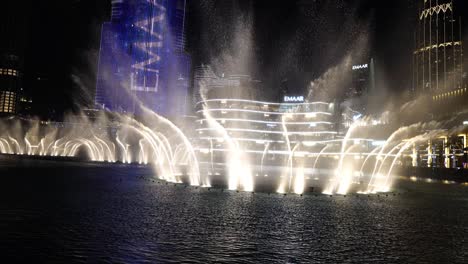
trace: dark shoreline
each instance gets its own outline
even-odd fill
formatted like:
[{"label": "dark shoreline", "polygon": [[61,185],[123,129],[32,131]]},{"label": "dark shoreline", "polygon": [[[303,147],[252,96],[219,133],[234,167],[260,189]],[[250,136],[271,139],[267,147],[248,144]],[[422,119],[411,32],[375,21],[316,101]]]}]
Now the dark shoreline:
[{"label": "dark shoreline", "polygon": [[75,166],[79,167],[84,166],[107,167],[125,167],[146,168],[150,169],[152,166],[148,165],[136,163],[129,164],[120,162],[103,162],[91,161],[78,157],[45,156],[20,155],[10,154],[0,154],[0,160],[1,166],[6,167],[28,166],[33,167],[40,167],[49,165],[50,166]]},{"label": "dark shoreline", "polygon": [[[33,170],[36,175],[59,174],[65,175],[71,173],[75,170],[79,170],[88,174],[106,174],[111,171],[123,177],[127,176],[144,177],[153,177],[154,180],[159,182],[151,165],[147,165],[135,163],[129,164],[121,163],[95,162],[73,157],[54,157],[0,154],[0,172],[7,174],[12,173],[19,176],[29,175]],[[413,179],[423,180],[432,182],[446,182],[464,184],[468,183],[468,170],[458,169],[436,168],[424,168],[402,167],[394,169],[397,176],[401,176],[394,179],[397,182],[403,183],[408,180]],[[255,179],[256,183],[255,192],[272,193],[276,192],[277,182],[269,178],[257,177]],[[304,194],[318,194],[322,192],[319,182],[307,179]],[[222,175],[211,179],[212,188],[219,189],[227,189],[227,184],[226,180]]]},{"label": "dark shoreline", "polygon": [[399,168],[395,170],[398,175],[408,177],[414,177],[439,181],[449,181],[459,183],[464,183],[468,182],[468,169],[439,168],[419,167],[405,167],[403,168]]}]

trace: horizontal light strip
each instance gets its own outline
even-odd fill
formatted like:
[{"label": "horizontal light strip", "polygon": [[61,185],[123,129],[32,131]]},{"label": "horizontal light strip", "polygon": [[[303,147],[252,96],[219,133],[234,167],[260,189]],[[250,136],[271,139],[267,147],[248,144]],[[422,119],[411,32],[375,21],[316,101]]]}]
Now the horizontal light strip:
[{"label": "horizontal light strip", "polygon": [[[322,152],[324,153],[317,152],[313,152],[295,151],[294,154],[297,154],[311,156],[318,156],[316,155],[325,156],[330,155],[337,156],[341,156],[342,154],[346,156],[377,156],[380,154],[376,153],[365,153],[359,152],[355,153],[349,152],[350,153],[331,152]],[[291,155],[289,151],[283,151],[274,150],[270,151],[267,151],[266,155],[267,154]],[[247,153],[260,154],[264,155],[264,151],[252,150],[243,150],[241,151]],[[232,150],[228,149],[211,149],[212,151],[217,152],[229,152]],[[202,152],[207,150],[209,154],[210,149],[208,148],[198,148],[194,150],[196,150]],[[392,154],[383,154],[380,156],[384,156],[393,157],[400,156],[402,155]]]},{"label": "horizontal light strip", "polygon": [[[229,121],[249,122],[253,123],[272,124],[283,124],[283,122],[275,121],[252,120],[248,119],[242,119],[224,118],[215,118],[217,119],[212,119],[218,121],[224,121],[222,120]],[[331,122],[318,121],[316,122],[284,122],[284,124],[291,125],[302,125],[321,124],[334,124]],[[198,122],[203,121],[208,121],[208,119],[200,119],[196,121]]]},{"label": "horizontal light strip", "polygon": [[[247,132],[257,133],[274,134],[284,134],[286,133],[282,131],[278,131],[260,130],[249,129],[231,128],[225,128],[226,131]],[[291,135],[297,134],[298,135],[303,135],[324,134],[337,134],[337,132],[333,131],[325,131],[307,132],[297,131],[291,132],[293,131],[289,131],[285,134]],[[215,128],[204,128],[200,129],[196,129],[196,131],[205,131],[218,130]]]},{"label": "horizontal light strip", "polygon": [[460,41],[456,42],[447,42],[428,46],[419,49],[419,50],[412,52],[415,54],[426,51],[433,49],[435,49],[443,47],[456,46],[456,45],[461,46],[462,42]]},{"label": "horizontal light strip", "polygon": [[201,110],[197,111],[197,113],[201,113],[205,111],[214,112],[242,112],[257,113],[262,114],[281,115],[299,115],[316,114],[320,114],[327,115],[331,116],[333,114],[326,112],[279,112],[275,112],[259,111],[255,110],[239,109],[225,108],[221,108],[219,109],[209,109]]},{"label": "horizontal light strip", "polygon": [[[241,138],[231,138],[232,140],[237,141],[245,141],[254,142],[273,143],[280,143],[284,144],[286,142],[284,141],[279,141],[271,140],[259,139]],[[219,142],[223,142],[225,138],[221,137],[199,137],[199,139],[206,140],[215,140]],[[290,143],[294,143],[296,142],[292,142]]]},{"label": "horizontal light strip", "polygon": [[197,104],[200,104],[204,102],[218,102],[216,101],[223,102],[223,101],[230,102],[245,102],[257,104],[270,105],[314,105],[316,104],[329,105],[329,103],[323,102],[319,102],[299,103],[280,103],[268,102],[251,100],[241,99],[207,99],[209,100],[205,100],[197,102]]},{"label": "horizontal light strip", "polygon": [[[302,142],[304,146],[308,147],[313,146],[318,144],[335,143],[341,142],[344,140],[342,139],[332,139],[334,140],[314,141],[300,141]],[[269,140],[258,138],[260,139],[244,138],[231,138],[232,140],[239,141],[249,141],[253,142],[262,141],[268,143],[285,143],[285,141],[281,141]],[[211,140],[224,141],[224,137],[200,137],[199,139],[207,140]],[[368,139],[360,139],[356,138],[354,139],[348,139],[348,142],[357,141],[367,141],[372,142],[376,140]],[[292,141],[289,143],[293,144],[294,143],[299,143],[296,141]]]}]

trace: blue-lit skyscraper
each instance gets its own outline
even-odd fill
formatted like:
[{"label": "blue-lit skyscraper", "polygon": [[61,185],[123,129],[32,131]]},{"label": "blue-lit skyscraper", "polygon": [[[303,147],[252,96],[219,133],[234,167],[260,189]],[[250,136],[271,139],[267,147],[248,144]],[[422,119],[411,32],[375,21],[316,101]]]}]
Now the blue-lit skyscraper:
[{"label": "blue-lit skyscraper", "polygon": [[96,104],[102,107],[113,111],[133,113],[139,114],[141,104],[160,114],[171,117],[185,114],[188,91],[191,60],[189,55],[185,53],[185,24],[186,0],[112,0],[112,21],[104,23],[102,27],[101,44],[96,92]]}]

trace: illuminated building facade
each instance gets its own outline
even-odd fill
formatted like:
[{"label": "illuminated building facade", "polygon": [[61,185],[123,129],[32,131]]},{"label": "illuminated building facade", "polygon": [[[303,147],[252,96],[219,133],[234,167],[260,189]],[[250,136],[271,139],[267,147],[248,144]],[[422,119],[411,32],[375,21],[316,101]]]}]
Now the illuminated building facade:
[{"label": "illuminated building facade", "polygon": [[256,86],[257,82],[247,81],[247,76],[230,76],[222,78],[218,78],[205,68],[203,82],[211,82],[206,88],[204,99],[197,103],[197,110],[196,131],[198,135],[197,148],[200,153],[200,163],[212,166],[218,165],[222,167],[212,168],[215,172],[222,169],[226,156],[234,144],[243,153],[243,157],[248,159],[254,170],[259,172],[261,165],[277,167],[285,164],[294,147],[303,158],[314,155],[328,143],[335,141],[337,134],[334,121],[335,104],[324,102],[305,102],[305,96],[297,95],[284,95],[282,102],[269,102],[252,99],[263,97],[251,87]]},{"label": "illuminated building facade", "polygon": [[[338,145],[340,140],[336,138],[337,133],[334,129],[333,117],[334,105],[324,102],[307,102],[279,103],[258,101],[242,99],[209,99],[198,104],[206,106],[198,111],[197,129],[198,137],[197,149],[199,153],[199,160],[202,166],[208,173],[223,174],[225,164],[233,147],[241,151],[243,159],[248,160],[249,166],[256,175],[274,173],[280,173],[288,163],[291,153],[295,155],[295,162],[302,162],[314,160],[319,152],[326,146],[330,144]],[[332,167],[335,160],[322,160],[322,165],[330,161]],[[310,168],[314,164],[310,162],[305,165]]]},{"label": "illuminated building facade", "polygon": [[417,23],[415,34],[415,49],[413,53],[413,91],[417,93],[429,92],[436,93],[455,90],[462,88],[463,64],[462,25],[461,17],[457,13],[457,2],[453,0],[419,0]]},{"label": "illuminated building facade", "polygon": [[18,111],[18,105],[21,92],[21,88],[22,74],[20,70],[19,71],[18,58],[13,55],[3,55],[0,66],[0,114],[16,114]]},{"label": "illuminated building facade", "polygon": [[[206,109],[199,109],[198,114],[199,118],[197,127],[200,139],[209,141],[214,139],[214,143],[223,141],[223,137],[214,127],[210,127],[210,122],[203,113],[206,112],[217,122],[222,125],[232,138],[243,145],[247,152],[263,151],[265,144],[271,143],[271,150],[287,151],[285,138],[285,134],[289,135],[292,144],[303,142],[314,142],[334,139],[337,133],[334,129],[333,123],[331,120],[334,109],[333,104],[322,102],[315,102],[307,103],[303,102],[285,103],[278,103],[239,99],[210,99],[199,103],[205,105]],[[286,127],[283,126],[283,120]]]},{"label": "illuminated building facade", "polygon": [[185,24],[186,0],[112,0],[112,20],[103,24],[102,29],[100,54],[96,93],[96,105],[114,111],[138,114],[141,110],[140,106],[144,106],[158,113],[169,117],[182,115],[186,112],[191,61],[190,56],[185,53]]},{"label": "illuminated building facade", "polygon": [[19,1],[9,1],[2,3],[0,10],[0,96],[0,114],[7,115],[17,114],[21,111],[19,102],[22,96],[24,60],[23,62],[27,40],[27,36],[29,21],[29,6]]}]

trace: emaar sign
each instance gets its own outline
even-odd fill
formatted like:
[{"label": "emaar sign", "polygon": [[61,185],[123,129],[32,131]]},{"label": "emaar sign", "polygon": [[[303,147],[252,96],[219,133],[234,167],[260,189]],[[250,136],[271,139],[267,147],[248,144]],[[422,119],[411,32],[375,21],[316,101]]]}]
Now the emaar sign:
[{"label": "emaar sign", "polygon": [[286,102],[304,102],[304,96],[284,96],[284,97],[283,101]]},{"label": "emaar sign", "polygon": [[352,66],[352,70],[353,70],[367,69],[368,68],[368,64],[364,64],[360,65],[354,65]]}]

